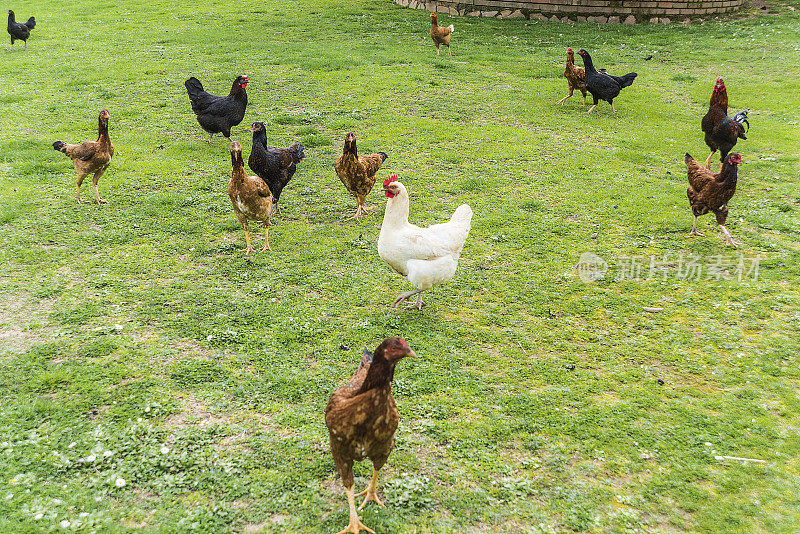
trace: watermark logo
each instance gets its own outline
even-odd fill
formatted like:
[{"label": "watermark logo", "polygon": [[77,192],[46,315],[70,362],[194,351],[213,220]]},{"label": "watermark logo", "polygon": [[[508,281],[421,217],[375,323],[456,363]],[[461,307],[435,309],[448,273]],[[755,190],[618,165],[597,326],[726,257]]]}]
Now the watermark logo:
[{"label": "watermark logo", "polygon": [[583,252],[575,267],[581,282],[588,283],[603,279],[615,281],[668,280],[736,280],[740,282],[744,280],[758,281],[761,256],[747,257],[743,254],[733,255],[718,254],[706,256],[693,253],[666,253],[660,256],[654,255],[623,255],[612,257],[609,262],[591,252]]},{"label": "watermark logo", "polygon": [[608,268],[608,263],[597,255],[591,252],[583,252],[576,267],[580,280],[585,283],[590,283],[604,278]]}]

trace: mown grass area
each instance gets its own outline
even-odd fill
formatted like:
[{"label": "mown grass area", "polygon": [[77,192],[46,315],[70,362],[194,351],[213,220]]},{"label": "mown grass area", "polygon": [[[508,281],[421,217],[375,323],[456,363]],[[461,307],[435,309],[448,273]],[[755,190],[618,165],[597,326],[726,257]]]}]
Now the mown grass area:
[{"label": "mown grass area", "polygon": [[[442,24],[454,24],[453,57],[435,57],[427,12],[403,9],[386,0],[273,2],[109,2],[79,0],[53,8],[27,0],[14,5],[18,20],[38,19],[27,50],[4,51],[0,80],[0,281],[0,532],[336,532],[347,523],[347,505],[329,452],[323,413],[329,394],[356,368],[361,349],[400,334],[420,356],[399,365],[393,386],[401,416],[397,444],[380,481],[388,508],[366,507],[363,522],[381,532],[795,532],[800,530],[800,409],[798,361],[800,309],[800,124],[800,16],[780,5],[775,15],[683,26],[574,24],[439,17]],[[376,254],[384,198],[375,191],[367,201],[379,209],[360,223],[344,219],[356,206],[331,167],[348,130],[358,133],[360,151],[389,153],[379,178],[396,173],[410,190],[412,223],[439,223],[464,201],[476,212],[456,278],[431,292],[422,313],[387,308],[395,295],[410,288]],[[194,74],[214,93],[226,93],[237,74],[250,75],[248,113],[233,135],[249,155],[249,123],[263,120],[271,142],[283,146],[301,139],[308,154],[281,198],[283,210],[270,232],[272,253],[243,256],[244,240],[224,189],[231,169],[227,142],[219,137],[209,146],[190,109],[182,81]],[[732,111],[750,107],[751,132],[736,148],[745,157],[727,225],[742,248],[725,247],[711,216],[701,220],[705,238],[691,237],[683,153],[707,157],[699,126],[717,75],[725,77]],[[640,76],[616,101],[616,116],[604,102],[588,117],[576,97],[558,107],[567,85],[562,75],[565,46],[589,49],[597,66],[619,75],[634,69]],[[99,188],[108,205],[76,204],[72,165],[51,143],[95,139],[97,113],[109,108],[116,155]],[[587,285],[574,269],[583,252],[594,252],[613,267],[607,278]],[[679,279],[682,261],[694,253],[703,259],[701,279]],[[707,268],[741,255],[749,267],[759,257],[758,277],[725,264],[716,276]],[[619,267],[631,256],[644,266],[638,279],[616,280]],[[651,257],[666,265],[661,276],[648,276]],[[357,486],[365,484],[372,466],[356,467]],[[716,455],[761,459],[762,464],[717,459]]]}]

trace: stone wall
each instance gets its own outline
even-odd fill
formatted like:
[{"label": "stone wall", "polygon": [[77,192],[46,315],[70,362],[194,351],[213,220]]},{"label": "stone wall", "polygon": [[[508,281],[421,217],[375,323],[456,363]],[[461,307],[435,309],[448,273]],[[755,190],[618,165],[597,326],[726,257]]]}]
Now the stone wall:
[{"label": "stone wall", "polygon": [[392,0],[397,4],[413,8],[454,15],[512,18],[523,18],[540,20],[615,23],[623,22],[630,24],[638,22],[668,23],[672,21],[687,21],[694,18],[705,18],[715,14],[729,13],[738,10],[746,0],[539,0],[517,1],[489,0]]}]

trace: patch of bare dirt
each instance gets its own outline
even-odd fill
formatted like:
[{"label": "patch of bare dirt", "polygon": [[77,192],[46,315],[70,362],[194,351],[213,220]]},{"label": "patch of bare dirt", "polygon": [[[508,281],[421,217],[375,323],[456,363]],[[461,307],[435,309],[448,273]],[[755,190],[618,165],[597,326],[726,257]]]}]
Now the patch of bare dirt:
[{"label": "patch of bare dirt", "polygon": [[0,353],[6,352],[23,353],[30,349],[34,344],[50,341],[56,329],[50,326],[39,326],[49,323],[48,317],[52,308],[52,300],[36,299],[28,294],[14,294],[2,293],[0,297]]}]

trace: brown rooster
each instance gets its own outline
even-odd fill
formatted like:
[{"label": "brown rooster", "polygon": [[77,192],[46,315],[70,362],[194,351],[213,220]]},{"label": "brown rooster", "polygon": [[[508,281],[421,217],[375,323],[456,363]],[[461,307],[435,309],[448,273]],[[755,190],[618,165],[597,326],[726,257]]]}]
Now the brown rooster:
[{"label": "brown rooster", "polygon": [[[398,411],[391,393],[391,384],[396,363],[405,357],[416,355],[401,337],[385,339],[372,354],[366,349],[356,372],[347,383],[338,388],[331,397],[325,411],[325,420],[329,433],[331,453],[347,493],[350,518],[348,526],[339,533],[359,533],[361,529],[375,533],[360,522],[355,505],[355,496],[366,496],[359,510],[370,500],[384,507],[376,493],[379,472],[386,462],[395,442],[395,434],[399,421]],[[353,463],[369,457],[373,464],[372,478],[366,489],[354,496]]]},{"label": "brown rooster", "polygon": [[574,52],[572,48],[568,46],[567,51],[567,57],[564,75],[568,82],[569,94],[557,102],[560,104],[563,103],[572,96],[575,89],[581,91],[584,100],[583,105],[586,106],[586,98],[587,92],[586,88],[585,69],[581,67],[576,67],[574,60]]},{"label": "brown rooster", "polygon": [[268,186],[261,178],[248,176],[245,171],[240,142],[235,141],[230,144],[230,150],[232,162],[232,173],[227,186],[227,191],[231,200],[235,214],[245,231],[246,243],[246,249],[245,254],[249,254],[253,249],[249,236],[248,219],[262,222],[264,229],[264,244],[260,251],[271,250],[268,239],[268,229],[273,208],[273,197]]},{"label": "brown rooster", "polygon": [[357,199],[357,210],[351,218],[357,219],[367,211],[364,205],[365,199],[374,186],[377,172],[388,156],[385,152],[374,153],[367,156],[357,156],[356,135],[350,131],[346,136],[342,155],[336,161],[334,167],[337,174],[342,182],[351,194]]},{"label": "brown rooster", "polygon": [[726,243],[733,246],[742,244],[733,240],[725,225],[728,212],[728,203],[735,193],[737,182],[737,169],[742,160],[741,156],[736,153],[730,154],[724,162],[719,173],[714,173],[700,165],[690,154],[686,152],[685,159],[689,184],[687,194],[694,217],[693,226],[690,235],[704,236],[697,229],[697,217],[712,211],[716,215],[716,220],[724,235]]},{"label": "brown rooster", "polygon": [[727,117],[728,105],[728,97],[724,81],[718,77],[710,101],[708,111],[701,121],[701,127],[705,135],[705,141],[711,151],[705,163],[706,169],[710,168],[710,159],[718,149],[721,155],[720,161],[723,162],[739,138],[746,139],[744,125],[750,126],[746,116],[750,109],[742,110],[731,118]]},{"label": "brown rooster", "polygon": [[69,144],[62,141],[57,141],[52,144],[54,149],[67,155],[73,162],[77,175],[77,201],[81,204],[80,188],[83,181],[88,174],[93,174],[93,185],[96,204],[107,203],[108,201],[100,198],[97,185],[100,177],[104,174],[109,165],[114,153],[114,148],[111,142],[108,130],[108,126],[110,115],[106,109],[99,113],[98,124],[98,141],[86,141],[80,144]]},{"label": "brown rooster", "polygon": [[440,55],[440,45],[443,44],[448,47],[448,54],[452,56],[450,45],[451,35],[454,30],[454,26],[442,27],[438,25],[438,18],[436,13],[430,13],[431,19],[431,26],[430,35],[437,48],[437,56]]}]

